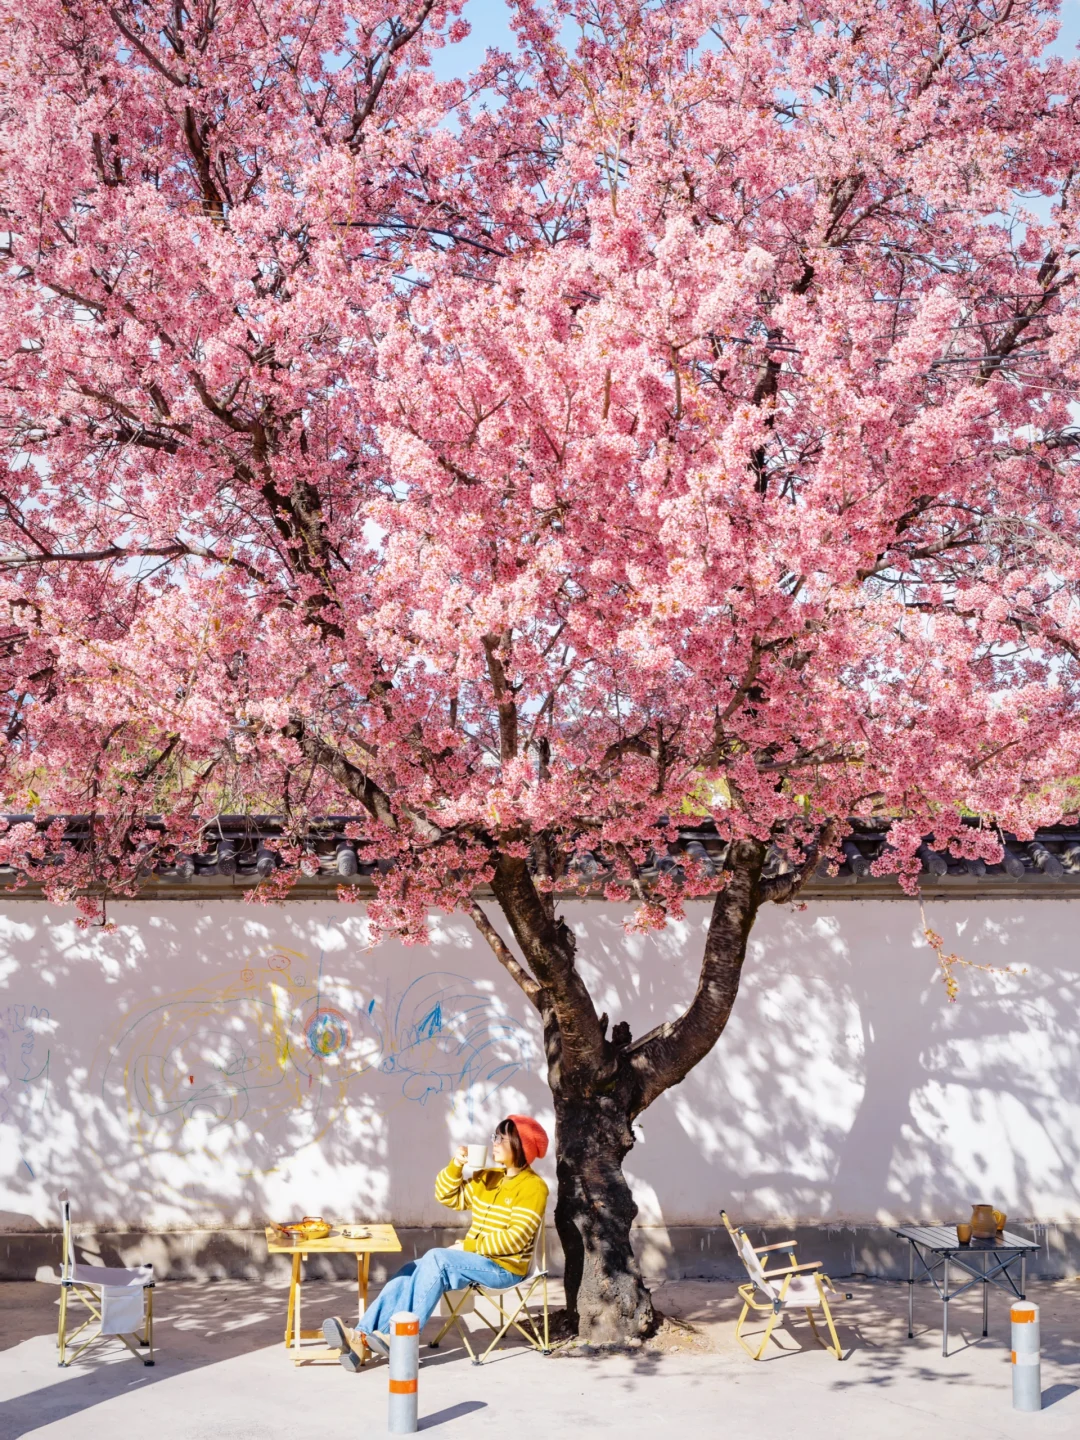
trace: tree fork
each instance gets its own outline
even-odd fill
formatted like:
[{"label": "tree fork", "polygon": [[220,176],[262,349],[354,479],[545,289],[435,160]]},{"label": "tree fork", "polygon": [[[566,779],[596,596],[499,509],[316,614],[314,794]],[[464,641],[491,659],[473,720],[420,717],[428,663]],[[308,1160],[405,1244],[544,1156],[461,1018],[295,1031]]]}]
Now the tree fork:
[{"label": "tree fork", "polygon": [[[558,1189],[555,1222],[564,1253],[567,1315],[580,1338],[591,1343],[611,1343],[647,1337],[658,1319],[631,1245],[631,1228],[638,1211],[621,1166],[635,1143],[633,1121],[663,1092],[679,1082],[717,1042],[728,1020],[737,994],[751,926],[767,893],[761,877],[767,847],[757,839],[735,842],[729,854],[730,878],[715,899],[695,996],[682,1016],[662,1024],[634,1043],[624,1022],[606,1038],[607,1016],[599,1016],[576,967],[572,931],[541,903],[525,863],[500,856],[493,882],[495,896],[532,971],[531,977],[512,957],[481,911],[476,923],[543,1018],[549,1081],[555,1106]],[[786,883],[782,899],[797,886]]]}]

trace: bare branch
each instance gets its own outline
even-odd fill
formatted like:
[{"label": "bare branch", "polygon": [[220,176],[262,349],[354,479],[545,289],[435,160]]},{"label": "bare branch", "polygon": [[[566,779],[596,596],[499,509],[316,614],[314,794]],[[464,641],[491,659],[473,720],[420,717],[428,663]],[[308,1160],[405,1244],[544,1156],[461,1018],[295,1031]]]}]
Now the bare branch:
[{"label": "bare branch", "polygon": [[537,1009],[541,1009],[542,988],[517,960],[496,930],[479,904],[474,900],[471,904],[469,912],[472,919],[500,962]]},{"label": "bare branch", "polygon": [[115,7],[110,7],[109,14],[120,31],[128,41],[156,71],[177,88],[186,88],[188,82],[167,67],[144,42],[139,35],[126,24]]},{"label": "bare branch", "polygon": [[[352,150],[358,148],[363,139],[363,126],[375,108],[382,90],[393,69],[394,55],[418,33],[426,21],[434,5],[434,0],[425,0],[414,25],[397,28],[382,54],[381,63],[363,105],[354,113],[345,142]],[[400,23],[394,22],[396,28]]]}]

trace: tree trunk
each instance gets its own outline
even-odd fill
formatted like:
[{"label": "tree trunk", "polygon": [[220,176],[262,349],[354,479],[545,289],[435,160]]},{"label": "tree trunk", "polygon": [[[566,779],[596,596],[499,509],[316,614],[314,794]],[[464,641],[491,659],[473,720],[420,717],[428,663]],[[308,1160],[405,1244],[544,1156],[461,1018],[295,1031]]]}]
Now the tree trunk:
[{"label": "tree trunk", "polygon": [[635,1142],[627,1102],[617,1091],[609,1095],[588,1097],[555,1094],[558,1195],[554,1219],[565,1256],[565,1286],[568,1317],[581,1340],[599,1345],[647,1336],[655,1328],[656,1316],[630,1243],[630,1229],[638,1210],[622,1171],[622,1161]]},{"label": "tree trunk", "polygon": [[500,854],[491,886],[520,946],[526,964],[520,963],[474,901],[471,913],[492,949],[543,1017],[548,1074],[555,1107],[558,1195],[554,1220],[564,1251],[568,1318],[582,1341],[603,1344],[648,1336],[658,1319],[631,1247],[630,1232],[637,1210],[621,1166],[634,1144],[632,1121],[706,1056],[723,1033],[736,998],[751,926],[763,900],[789,900],[816,862],[817,846],[811,846],[798,870],[764,879],[766,844],[758,839],[732,841],[726,859],[727,881],[715,897],[695,995],[684,1012],[634,1040],[625,1020],[616,1024],[608,1037],[608,1015],[599,1015],[576,965],[574,933],[558,915],[551,892],[538,892],[523,858]]}]

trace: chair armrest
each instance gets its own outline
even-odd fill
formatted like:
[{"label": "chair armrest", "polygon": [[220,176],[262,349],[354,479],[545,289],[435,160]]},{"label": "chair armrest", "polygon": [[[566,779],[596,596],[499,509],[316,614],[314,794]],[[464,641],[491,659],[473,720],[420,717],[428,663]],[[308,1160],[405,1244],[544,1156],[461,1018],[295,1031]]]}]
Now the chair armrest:
[{"label": "chair armrest", "polygon": [[796,1240],[788,1240],[767,1245],[753,1247],[755,1251],[759,1255],[774,1251],[781,1250],[793,1251],[797,1245]]},{"label": "chair armrest", "polygon": [[770,1278],[780,1277],[808,1271],[820,1270],[823,1265],[822,1261],[799,1264],[778,1269],[766,1270],[762,1272],[765,1277]]}]

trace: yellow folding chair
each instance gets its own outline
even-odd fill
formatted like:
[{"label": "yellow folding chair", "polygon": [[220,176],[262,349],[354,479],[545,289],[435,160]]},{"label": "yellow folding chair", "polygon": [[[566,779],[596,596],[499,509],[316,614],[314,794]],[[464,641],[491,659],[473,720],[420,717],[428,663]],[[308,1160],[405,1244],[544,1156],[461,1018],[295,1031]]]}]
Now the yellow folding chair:
[{"label": "yellow folding chair", "polygon": [[[791,1309],[804,1309],[816,1341],[839,1360],[843,1360],[843,1354],[829,1304],[852,1299],[851,1293],[839,1293],[829,1277],[821,1273],[823,1262],[796,1263],[796,1241],[789,1240],[758,1247],[753,1246],[743,1228],[733,1226],[725,1211],[721,1211],[721,1217],[747,1272],[749,1283],[737,1287],[744,1306],[736,1324],[736,1339],[754,1361],[761,1358],[774,1328]],[[758,1349],[754,1351],[743,1338],[742,1328],[750,1311],[769,1317]],[[768,1270],[763,1268],[761,1257],[777,1250],[788,1252],[789,1265]],[[813,1313],[814,1309],[821,1309],[832,1343],[826,1343],[818,1332]]]},{"label": "yellow folding chair", "polygon": [[[542,1220],[534,1246],[533,1258],[535,1268],[517,1284],[504,1289],[492,1289],[473,1281],[465,1289],[447,1292],[443,1297],[443,1308],[448,1318],[429,1348],[436,1349],[452,1327],[456,1329],[474,1365],[481,1365],[512,1328],[516,1330],[532,1348],[545,1355],[550,1353],[550,1342],[546,1247],[546,1223]],[[478,1353],[474,1350],[465,1317],[469,1313],[474,1313],[491,1336],[490,1342]],[[541,1291],[542,1306],[539,1313],[534,1315],[528,1307],[538,1286]]]},{"label": "yellow folding chair", "polygon": [[[62,1231],[61,1295],[57,1340],[60,1367],[67,1367],[94,1343],[117,1338],[146,1366],[153,1366],[153,1265],[145,1265],[134,1268],[86,1265],[75,1260],[71,1229],[71,1206],[65,1190],[60,1196]],[[70,1307],[77,1304],[91,1312],[74,1330],[68,1331]],[[96,1330],[69,1354],[70,1343],[96,1322]]]}]

